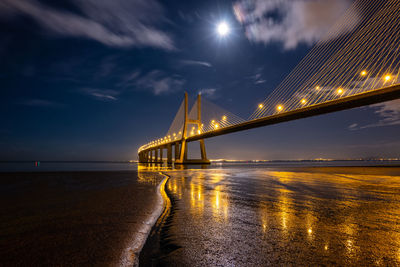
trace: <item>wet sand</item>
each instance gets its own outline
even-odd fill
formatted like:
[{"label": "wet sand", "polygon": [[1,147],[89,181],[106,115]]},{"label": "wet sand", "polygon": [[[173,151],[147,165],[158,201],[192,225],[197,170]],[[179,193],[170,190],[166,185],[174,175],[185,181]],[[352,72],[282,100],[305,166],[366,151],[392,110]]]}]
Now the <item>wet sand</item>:
[{"label": "wet sand", "polygon": [[155,227],[140,256],[140,263],[144,266],[246,266],[290,265],[395,266],[400,265],[400,168],[383,167],[273,168],[225,168],[201,170],[167,171],[171,177],[167,184],[167,193],[171,199],[172,205],[169,215]]},{"label": "wet sand", "polygon": [[141,173],[138,178],[138,173],[133,171],[109,172],[86,172],[0,173],[0,266],[108,266],[124,264],[131,264],[136,260],[134,250],[138,240],[145,240],[147,234],[143,229],[151,228],[151,217],[159,202],[157,187],[164,177],[156,173]]}]

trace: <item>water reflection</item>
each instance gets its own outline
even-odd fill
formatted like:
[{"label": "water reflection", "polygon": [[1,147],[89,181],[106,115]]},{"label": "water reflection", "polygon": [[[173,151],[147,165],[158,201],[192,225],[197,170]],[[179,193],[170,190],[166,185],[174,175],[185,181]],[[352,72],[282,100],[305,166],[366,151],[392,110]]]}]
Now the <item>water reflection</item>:
[{"label": "water reflection", "polygon": [[[169,169],[165,171],[172,177],[166,186],[179,205],[178,215],[174,219],[173,235],[182,248],[174,254],[178,263],[182,263],[182,259],[189,257],[190,261],[214,265],[227,263],[241,265],[238,258],[261,265],[313,264],[366,265],[376,264],[393,265],[400,263],[400,226],[397,221],[400,216],[400,177],[317,172],[273,171],[266,169],[253,169],[173,170]],[[204,262],[205,255],[219,255],[211,262]]]}]

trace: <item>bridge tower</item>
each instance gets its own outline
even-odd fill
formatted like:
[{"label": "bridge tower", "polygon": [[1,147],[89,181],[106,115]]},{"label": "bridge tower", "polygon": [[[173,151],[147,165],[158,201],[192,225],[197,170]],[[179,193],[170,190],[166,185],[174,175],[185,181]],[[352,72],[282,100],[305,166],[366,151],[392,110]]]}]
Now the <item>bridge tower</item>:
[{"label": "bridge tower", "polygon": [[[197,129],[201,129],[202,124],[201,119],[201,94],[198,94],[197,99],[197,119],[190,119],[188,113],[188,95],[185,91],[184,106],[184,122],[182,134],[182,138],[180,143],[179,154],[178,158],[175,160],[175,164],[210,164],[210,162],[207,158],[205,146],[204,139],[199,140],[201,156],[201,159],[188,159],[188,152],[187,143],[186,138],[187,140],[188,125],[197,125]],[[178,146],[174,147],[177,148]]]}]

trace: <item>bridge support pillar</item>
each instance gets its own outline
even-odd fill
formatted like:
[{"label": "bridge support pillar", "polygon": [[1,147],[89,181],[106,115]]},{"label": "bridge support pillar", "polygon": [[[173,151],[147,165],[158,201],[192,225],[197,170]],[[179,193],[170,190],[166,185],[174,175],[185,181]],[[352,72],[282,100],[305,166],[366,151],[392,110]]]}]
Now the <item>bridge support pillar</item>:
[{"label": "bridge support pillar", "polygon": [[162,163],[163,161],[163,149],[165,148],[161,147],[160,148],[160,157],[159,162]]},{"label": "bridge support pillar", "polygon": [[206,153],[204,141],[202,138],[200,141],[201,159],[188,159],[187,137],[187,130],[188,124],[193,124],[197,125],[197,129],[201,130],[201,96],[202,95],[198,94],[197,101],[197,119],[195,120],[189,119],[188,114],[188,96],[185,91],[184,110],[184,123],[182,135],[182,139],[180,147],[179,159],[174,162],[177,164],[210,164],[210,162],[207,158]]},{"label": "bridge support pillar", "polygon": [[175,163],[179,158],[179,150],[180,152],[179,147],[179,142],[176,142],[175,145]]},{"label": "bridge support pillar", "polygon": [[172,164],[172,144],[168,144],[167,149],[167,164]]},{"label": "bridge support pillar", "polygon": [[154,152],[155,156],[154,157],[154,162],[157,163],[158,161],[158,149],[155,149]]},{"label": "bridge support pillar", "polygon": [[141,153],[140,161],[142,162],[146,162],[147,158],[146,157],[146,153]]}]

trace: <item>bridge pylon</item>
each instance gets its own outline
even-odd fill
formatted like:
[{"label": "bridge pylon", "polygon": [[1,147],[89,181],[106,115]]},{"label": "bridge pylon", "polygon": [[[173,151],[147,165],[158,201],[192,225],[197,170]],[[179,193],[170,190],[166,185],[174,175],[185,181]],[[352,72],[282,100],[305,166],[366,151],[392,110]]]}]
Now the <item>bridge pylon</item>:
[{"label": "bridge pylon", "polygon": [[175,164],[210,164],[210,162],[207,158],[205,146],[204,139],[198,140],[200,145],[201,159],[188,159],[188,149],[186,140],[188,136],[188,125],[197,125],[197,129],[202,129],[201,112],[201,94],[198,94],[197,99],[197,119],[190,119],[188,113],[188,95],[185,91],[184,106],[184,122],[182,134],[182,138],[180,143],[179,154],[178,158],[175,160]]}]

